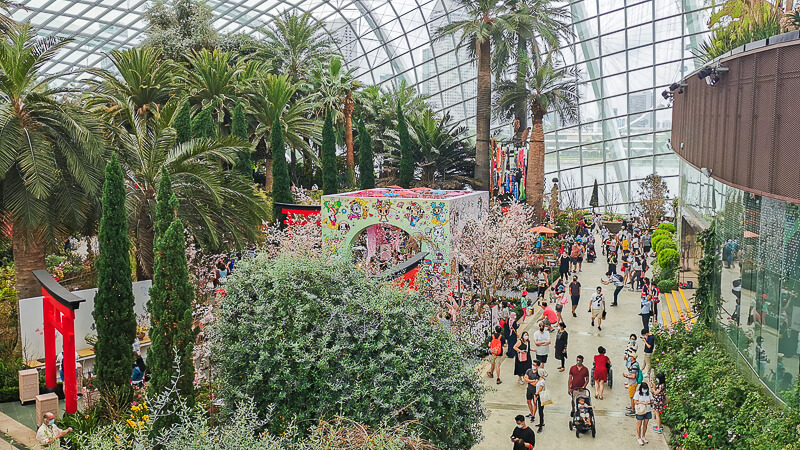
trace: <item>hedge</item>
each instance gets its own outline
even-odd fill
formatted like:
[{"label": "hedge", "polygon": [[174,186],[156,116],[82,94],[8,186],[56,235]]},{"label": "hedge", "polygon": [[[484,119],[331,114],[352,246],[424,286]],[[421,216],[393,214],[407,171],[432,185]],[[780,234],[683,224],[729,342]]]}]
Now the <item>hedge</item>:
[{"label": "hedge", "polygon": [[657,231],[660,230],[665,230],[671,233],[675,233],[676,231],[676,227],[675,225],[671,223],[665,222],[666,223],[662,223],[657,226]]}]

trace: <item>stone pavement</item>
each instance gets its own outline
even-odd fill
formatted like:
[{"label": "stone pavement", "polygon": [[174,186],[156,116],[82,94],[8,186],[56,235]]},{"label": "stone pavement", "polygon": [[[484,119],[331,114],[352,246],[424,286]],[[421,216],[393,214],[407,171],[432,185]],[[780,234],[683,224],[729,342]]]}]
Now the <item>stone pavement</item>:
[{"label": "stone pavement", "polygon": [[[642,328],[639,312],[640,295],[625,288],[619,295],[619,307],[610,307],[613,297],[613,285],[602,285],[600,281],[607,268],[604,255],[600,254],[594,264],[584,262],[582,272],[578,273],[582,288],[580,304],[576,310],[577,318],[571,317],[571,303],[564,307],[562,316],[569,332],[566,369],[563,373],[557,370],[560,363],[553,358],[555,345],[551,345],[550,356],[545,367],[548,373],[547,386],[553,396],[554,404],[544,407],[545,425],[542,432],[537,434],[536,449],[562,449],[566,448],[616,450],[642,448],[653,450],[668,449],[665,437],[652,431],[654,421],[650,421],[646,437],[650,442],[643,447],[636,442],[636,419],[624,415],[625,409],[630,403],[623,377],[624,365],[623,355],[629,335],[634,332],[638,337]],[[605,347],[612,364],[614,389],[605,388],[604,400],[592,399],[596,416],[596,439],[587,433],[578,438],[569,429],[570,399],[567,388],[568,368],[573,365],[578,354],[584,355],[586,366],[591,370],[593,358],[600,344]],[[502,385],[495,384],[495,378],[487,378],[488,363],[479,369],[489,390],[485,398],[488,417],[483,426],[484,440],[473,449],[477,450],[499,450],[512,448],[510,436],[515,426],[514,417],[518,414],[529,415],[525,397],[526,386],[518,384],[517,377],[513,375],[514,359],[506,359],[501,367]],[[590,326],[589,301],[597,286],[602,286],[607,302],[607,320],[602,322],[602,331]],[[535,329],[534,318],[529,316],[521,331],[526,328],[532,336]],[[639,340],[639,348],[640,362],[643,354],[643,343]],[[550,334],[554,343],[556,331]]]}]

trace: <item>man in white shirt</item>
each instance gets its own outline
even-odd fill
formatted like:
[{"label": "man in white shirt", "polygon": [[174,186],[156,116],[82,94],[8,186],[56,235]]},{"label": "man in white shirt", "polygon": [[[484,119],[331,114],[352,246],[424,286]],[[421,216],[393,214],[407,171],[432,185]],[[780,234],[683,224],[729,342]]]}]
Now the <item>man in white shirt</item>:
[{"label": "man in white shirt", "polygon": [[549,354],[549,347],[551,343],[551,339],[549,331],[545,327],[544,322],[539,322],[539,330],[533,333],[533,341],[535,346],[536,358],[540,363],[539,367],[544,368],[546,362]]},{"label": "man in white shirt", "polygon": [[602,287],[598,286],[595,293],[592,297],[590,310],[592,319],[591,325],[594,326],[597,320],[597,325],[599,332],[601,329],[602,315],[606,308],[604,297],[602,293]]},{"label": "man in white shirt", "polygon": [[65,430],[61,430],[55,423],[55,418],[54,414],[50,412],[46,412],[43,416],[43,421],[37,431],[36,438],[39,443],[49,449],[60,449],[60,439],[74,430],[71,427]]}]

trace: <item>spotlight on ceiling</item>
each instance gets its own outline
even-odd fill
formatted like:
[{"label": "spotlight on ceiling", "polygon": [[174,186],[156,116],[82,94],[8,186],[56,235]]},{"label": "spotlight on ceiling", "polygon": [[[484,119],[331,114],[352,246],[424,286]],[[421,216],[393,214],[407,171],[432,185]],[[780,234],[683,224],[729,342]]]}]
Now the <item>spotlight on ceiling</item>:
[{"label": "spotlight on ceiling", "polygon": [[664,90],[661,95],[666,100],[668,100],[672,98],[672,93],[668,90]]}]

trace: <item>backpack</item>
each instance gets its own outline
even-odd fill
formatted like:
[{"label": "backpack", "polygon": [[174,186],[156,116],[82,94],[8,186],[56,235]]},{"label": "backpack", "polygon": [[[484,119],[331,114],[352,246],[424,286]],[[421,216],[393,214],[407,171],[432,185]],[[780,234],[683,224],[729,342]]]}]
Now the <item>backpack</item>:
[{"label": "backpack", "polygon": [[491,355],[501,355],[502,353],[502,343],[500,337],[501,336],[495,336],[493,333],[492,338],[492,339],[489,345]]},{"label": "backpack", "polygon": [[634,365],[636,367],[637,373],[636,383],[639,384],[641,384],[643,380],[643,374],[637,361]]}]

